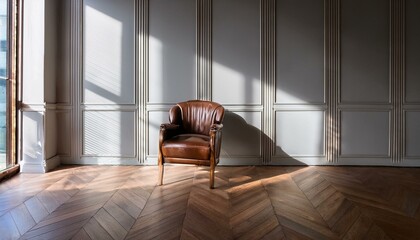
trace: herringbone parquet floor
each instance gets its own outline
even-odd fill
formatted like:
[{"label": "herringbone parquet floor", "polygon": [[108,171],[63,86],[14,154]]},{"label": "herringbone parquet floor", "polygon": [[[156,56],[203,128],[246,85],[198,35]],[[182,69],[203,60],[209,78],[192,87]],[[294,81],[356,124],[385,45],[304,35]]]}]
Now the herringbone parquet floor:
[{"label": "herringbone parquet floor", "polygon": [[219,239],[420,239],[420,169],[371,167],[217,167],[215,190],[208,189],[208,172],[206,167],[184,166],[167,166],[163,186],[156,186],[157,167],[119,166],[67,166],[46,174],[22,174],[0,183],[0,239]]}]

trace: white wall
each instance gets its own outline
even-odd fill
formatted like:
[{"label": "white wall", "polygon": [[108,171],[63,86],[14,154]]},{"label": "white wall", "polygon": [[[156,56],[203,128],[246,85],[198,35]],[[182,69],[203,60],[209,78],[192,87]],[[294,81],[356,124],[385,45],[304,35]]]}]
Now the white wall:
[{"label": "white wall", "polygon": [[20,116],[21,126],[20,137],[20,146],[22,149],[20,158],[21,172],[44,172],[59,165],[59,158],[57,148],[57,134],[56,91],[57,85],[61,85],[62,81],[57,78],[57,73],[59,69],[57,50],[60,44],[58,31],[59,25],[57,19],[59,2],[54,0],[36,0],[32,1],[24,1],[23,6],[23,33],[22,92],[21,99],[22,105]]},{"label": "white wall", "polygon": [[[341,0],[340,6],[336,1],[309,0],[214,0],[207,4],[208,0],[67,0],[62,3],[60,42],[67,50],[60,50],[60,56],[68,61],[60,67],[60,76],[57,80],[58,124],[59,133],[57,149],[62,156],[62,163],[137,164],[156,164],[158,128],[161,123],[167,121],[169,108],[177,102],[197,98],[208,98],[223,104],[228,111],[225,120],[222,153],[222,164],[235,165],[247,164],[394,165],[420,166],[420,153],[417,147],[420,142],[420,131],[416,123],[420,120],[420,101],[417,93],[419,73],[417,66],[420,62],[418,3],[414,0],[407,0],[405,11],[400,0],[387,1],[374,0],[366,1]],[[405,51],[403,41],[395,41],[406,37]]]}]

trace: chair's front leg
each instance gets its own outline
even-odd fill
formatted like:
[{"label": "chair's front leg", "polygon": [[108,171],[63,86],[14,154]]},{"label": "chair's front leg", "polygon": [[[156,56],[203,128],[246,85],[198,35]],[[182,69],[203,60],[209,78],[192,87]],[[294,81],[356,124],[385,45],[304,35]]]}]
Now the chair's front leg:
[{"label": "chair's front leg", "polygon": [[159,153],[159,157],[158,161],[159,167],[159,175],[158,184],[160,187],[163,183],[163,163],[162,154]]},{"label": "chair's front leg", "polygon": [[163,183],[164,165],[163,167],[164,161],[162,151],[162,147],[166,132],[164,126],[161,126],[159,136],[159,142],[158,157],[159,175],[158,181],[158,185],[161,186]]},{"label": "chair's front leg", "polygon": [[159,173],[158,185],[161,186],[163,183],[163,179],[164,169],[162,155],[159,151],[158,159]]},{"label": "chair's front leg", "polygon": [[214,187],[214,175],[216,163],[215,144],[216,132],[214,131],[210,131],[210,151],[211,149],[210,158],[210,180],[209,178],[210,186],[209,184],[210,189],[213,189]]},{"label": "chair's front leg", "polygon": [[209,184],[210,189],[214,189],[214,180],[215,164],[215,159],[213,159],[215,158],[211,159],[210,164],[210,186]]}]

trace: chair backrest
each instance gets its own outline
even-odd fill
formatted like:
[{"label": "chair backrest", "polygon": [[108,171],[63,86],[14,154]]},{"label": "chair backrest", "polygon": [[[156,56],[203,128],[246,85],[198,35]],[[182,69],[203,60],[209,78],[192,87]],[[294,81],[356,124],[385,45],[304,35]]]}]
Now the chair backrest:
[{"label": "chair backrest", "polygon": [[214,102],[197,100],[190,100],[192,101],[183,102],[179,103],[175,106],[170,109],[170,114],[169,119],[171,123],[181,125],[184,131],[188,133],[193,133],[205,135],[209,135],[211,124],[218,124],[222,123],[224,115],[224,108],[219,104]]}]

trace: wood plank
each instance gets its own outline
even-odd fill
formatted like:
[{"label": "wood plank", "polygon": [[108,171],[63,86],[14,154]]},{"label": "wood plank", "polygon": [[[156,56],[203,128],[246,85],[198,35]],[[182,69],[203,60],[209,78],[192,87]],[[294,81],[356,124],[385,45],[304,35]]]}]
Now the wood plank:
[{"label": "wood plank", "polygon": [[420,170],[407,168],[349,167],[217,167],[216,180],[216,189],[208,189],[208,167],[187,167],[178,165],[166,167],[164,186],[156,186],[157,166],[68,166],[46,174],[18,175],[0,184],[0,230],[2,239],[159,239],[416,239],[420,234]]},{"label": "wood plank", "polygon": [[120,224],[117,220],[110,215],[107,211],[102,208],[96,213],[94,217],[97,221],[109,234],[114,239],[122,239],[126,236],[127,232]]},{"label": "wood plank", "polygon": [[70,239],[75,240],[91,240],[90,236],[88,235],[84,229],[82,229],[78,231],[76,235],[75,235]]},{"label": "wood plank", "polygon": [[83,228],[89,236],[91,239],[96,240],[94,239],[103,240],[113,240],[112,236],[99,224],[95,218],[91,218],[88,222]]},{"label": "wood plank", "polygon": [[108,201],[104,206],[103,208],[114,218],[117,220],[126,231],[129,231],[135,222],[136,219],[131,216],[125,211],[112,201]]},{"label": "wood plank", "polygon": [[32,217],[25,204],[21,204],[10,212],[17,227],[21,235],[25,233],[30,229],[36,224],[35,220]]},{"label": "wood plank", "polygon": [[35,221],[37,223],[41,221],[43,219],[49,214],[47,210],[39,200],[37,197],[33,197],[29,199],[23,204],[25,204],[28,210]]},{"label": "wood plank", "polygon": [[7,213],[0,217],[0,229],[1,237],[5,239],[17,239],[21,236],[17,227],[10,213]]}]

